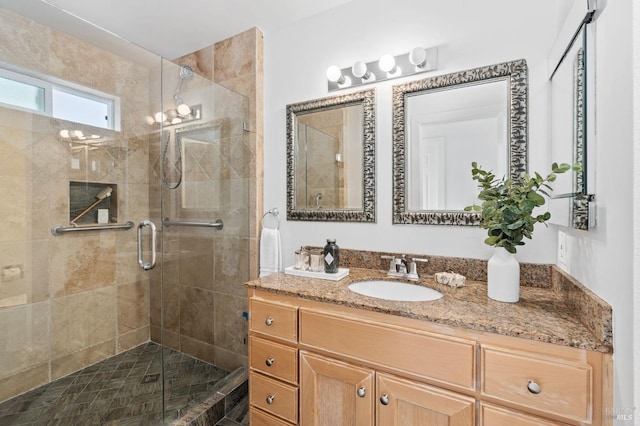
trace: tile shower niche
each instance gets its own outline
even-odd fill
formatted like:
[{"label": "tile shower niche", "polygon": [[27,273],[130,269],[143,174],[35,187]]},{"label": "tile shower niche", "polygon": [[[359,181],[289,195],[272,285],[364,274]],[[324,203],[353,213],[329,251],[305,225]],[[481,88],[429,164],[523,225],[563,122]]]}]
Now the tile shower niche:
[{"label": "tile shower niche", "polygon": [[79,224],[117,223],[117,185],[108,183],[75,182],[71,181],[69,184],[69,199],[70,212],[69,219],[71,223]]}]

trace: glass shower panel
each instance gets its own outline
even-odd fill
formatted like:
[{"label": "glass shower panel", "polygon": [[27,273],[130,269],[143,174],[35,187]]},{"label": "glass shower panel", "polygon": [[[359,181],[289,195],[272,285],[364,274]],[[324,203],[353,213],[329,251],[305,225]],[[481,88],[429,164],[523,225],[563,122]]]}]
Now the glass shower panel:
[{"label": "glass shower panel", "polygon": [[[113,129],[87,123],[71,114],[65,120],[47,115],[47,108],[33,111],[0,103],[0,192],[5,196],[0,206],[0,424],[57,421],[73,424],[104,424],[108,423],[163,424],[190,413],[194,405],[216,391],[215,384],[239,366],[246,365],[246,297],[243,284],[249,277],[249,183],[252,158],[243,124],[249,121],[248,99],[111,35],[101,34],[99,46],[33,20],[7,8],[0,8],[0,69],[56,83],[65,82],[79,90],[109,95],[114,101]],[[147,272],[138,266],[136,231],[112,228],[117,224],[140,223],[151,218],[159,230],[157,267]],[[222,223],[223,227],[165,225],[164,218],[175,222]],[[149,258],[149,243],[145,229],[143,257]],[[64,12],[47,5],[51,15]],[[67,232],[51,232],[56,224]],[[77,226],[69,222],[81,213]],[[22,2],[8,3],[19,10]]]},{"label": "glass shower panel", "polygon": [[[87,94],[106,93],[117,104],[119,121],[113,130],[86,123],[72,109],[65,119],[51,117],[52,99],[44,99],[45,108],[38,112],[0,105],[0,191],[12,201],[0,203],[0,424],[54,421],[89,424],[121,420],[162,419],[162,411],[151,403],[137,412],[124,410],[126,393],[142,387],[150,364],[140,358],[149,344],[150,274],[138,268],[136,236],[134,230],[106,228],[131,221],[137,223],[149,217],[149,145],[152,137],[143,112],[150,110],[150,93],[160,93],[160,82],[150,79],[161,67],[160,57],[129,45],[131,56],[115,51],[122,39],[97,46],[4,8],[0,10],[0,66],[15,74],[70,87]],[[149,386],[148,396],[162,402],[162,392]],[[82,211],[82,220],[75,226],[69,222]],[[53,234],[55,224],[68,232]],[[61,12],[48,5],[52,14]]]},{"label": "glass shower panel", "polygon": [[[162,225],[161,234],[162,253],[160,275],[156,272],[151,287],[151,339],[165,346],[164,371],[164,402],[165,420],[170,421],[186,414],[181,402],[186,398],[190,401],[188,409],[210,396],[223,376],[246,364],[247,351],[246,298],[243,283],[249,279],[249,191],[252,157],[249,147],[249,134],[244,129],[249,120],[249,104],[247,98],[201,77],[189,67],[164,60],[162,70],[162,108],[152,113],[161,119],[158,145],[151,143],[152,178],[149,194],[153,221]],[[189,368],[197,373],[185,378],[183,368],[177,367],[189,359]]]}]

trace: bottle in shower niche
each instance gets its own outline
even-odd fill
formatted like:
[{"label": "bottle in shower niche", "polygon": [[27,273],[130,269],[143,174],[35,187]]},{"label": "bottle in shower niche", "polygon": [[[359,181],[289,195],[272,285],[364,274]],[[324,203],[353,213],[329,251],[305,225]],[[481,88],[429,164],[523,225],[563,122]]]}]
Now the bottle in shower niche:
[{"label": "bottle in shower niche", "polygon": [[323,250],[324,264],[324,269],[325,273],[337,273],[339,268],[339,248],[337,244],[335,239],[327,239],[327,243]]}]

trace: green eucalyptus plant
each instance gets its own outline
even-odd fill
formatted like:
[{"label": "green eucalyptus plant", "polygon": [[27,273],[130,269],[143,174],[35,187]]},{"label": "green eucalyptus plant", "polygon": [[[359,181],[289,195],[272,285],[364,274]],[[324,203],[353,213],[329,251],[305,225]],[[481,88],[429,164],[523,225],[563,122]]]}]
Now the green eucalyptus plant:
[{"label": "green eucalyptus plant", "polygon": [[572,170],[579,171],[580,165],[559,164],[553,163],[551,172],[545,178],[538,173],[534,175],[525,174],[522,180],[498,178],[491,172],[483,169],[473,161],[472,166],[472,178],[478,182],[479,193],[478,199],[482,201],[481,205],[474,205],[465,207],[465,211],[472,211],[481,212],[482,218],[479,227],[487,229],[488,237],[484,241],[487,245],[495,247],[504,247],[509,253],[516,253],[516,246],[525,245],[524,238],[531,239],[534,228],[534,224],[547,222],[551,216],[550,212],[534,215],[534,209],[545,204],[545,196],[549,197],[553,189],[549,184],[556,180],[556,175]]}]

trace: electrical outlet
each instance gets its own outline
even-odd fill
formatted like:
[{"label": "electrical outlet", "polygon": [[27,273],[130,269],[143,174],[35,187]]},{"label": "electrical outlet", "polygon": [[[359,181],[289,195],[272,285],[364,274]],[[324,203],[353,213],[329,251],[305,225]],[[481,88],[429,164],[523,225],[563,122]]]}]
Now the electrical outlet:
[{"label": "electrical outlet", "polygon": [[566,267],[567,265],[568,250],[567,245],[567,233],[560,231],[558,231],[558,236],[557,259],[557,265]]}]

